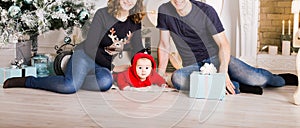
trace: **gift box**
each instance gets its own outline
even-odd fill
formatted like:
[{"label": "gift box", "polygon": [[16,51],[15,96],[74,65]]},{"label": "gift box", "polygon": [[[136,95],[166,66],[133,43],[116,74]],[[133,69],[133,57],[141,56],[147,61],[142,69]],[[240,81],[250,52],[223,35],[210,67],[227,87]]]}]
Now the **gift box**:
[{"label": "gift box", "polygon": [[22,75],[23,77],[30,76],[37,77],[37,71],[36,67],[32,66],[28,66],[26,67],[25,67],[21,70],[23,71]]},{"label": "gift box", "polygon": [[213,73],[208,75],[204,75],[199,72],[192,72],[190,76],[190,89],[189,96],[195,98],[207,99],[211,99],[222,100],[225,96],[225,91],[226,89],[225,85],[225,81],[226,77],[224,73]]},{"label": "gift box", "polygon": [[0,83],[3,83],[6,79],[14,77],[21,77],[32,76],[36,77],[37,76],[37,72],[35,67],[31,66],[27,66],[21,69],[17,68],[10,68],[8,67],[4,68],[0,68]]}]

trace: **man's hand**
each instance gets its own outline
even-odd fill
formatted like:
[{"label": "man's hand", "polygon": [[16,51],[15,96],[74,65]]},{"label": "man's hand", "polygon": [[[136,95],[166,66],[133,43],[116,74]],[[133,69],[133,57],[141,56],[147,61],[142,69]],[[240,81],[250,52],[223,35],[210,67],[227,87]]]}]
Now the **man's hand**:
[{"label": "man's hand", "polygon": [[226,94],[228,95],[232,94],[230,95],[234,95],[235,93],[235,87],[231,81],[229,76],[227,72],[226,75]]}]

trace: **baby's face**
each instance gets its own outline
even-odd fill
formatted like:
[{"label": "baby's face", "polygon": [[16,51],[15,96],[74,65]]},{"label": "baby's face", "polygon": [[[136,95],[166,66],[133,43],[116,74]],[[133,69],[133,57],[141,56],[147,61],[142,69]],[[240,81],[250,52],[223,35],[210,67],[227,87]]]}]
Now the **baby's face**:
[{"label": "baby's face", "polygon": [[150,60],[146,58],[141,58],[139,59],[138,59],[136,67],[136,70],[137,74],[142,81],[146,80],[146,78],[150,75],[152,68],[152,64]]}]

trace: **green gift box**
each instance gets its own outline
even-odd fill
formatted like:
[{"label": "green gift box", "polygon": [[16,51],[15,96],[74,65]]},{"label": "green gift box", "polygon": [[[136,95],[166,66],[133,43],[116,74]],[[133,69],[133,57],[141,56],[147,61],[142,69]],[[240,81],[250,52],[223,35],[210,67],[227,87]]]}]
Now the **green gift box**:
[{"label": "green gift box", "polygon": [[199,72],[194,71],[190,76],[190,89],[189,96],[194,98],[207,99],[211,99],[222,100],[225,96],[225,81],[226,77],[224,73],[215,73],[207,75],[204,75]]}]

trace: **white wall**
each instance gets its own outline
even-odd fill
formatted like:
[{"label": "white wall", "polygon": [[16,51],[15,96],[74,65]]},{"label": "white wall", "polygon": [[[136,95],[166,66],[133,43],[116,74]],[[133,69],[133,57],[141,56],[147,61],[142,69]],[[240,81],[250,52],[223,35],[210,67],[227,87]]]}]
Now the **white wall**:
[{"label": "white wall", "polygon": [[238,38],[237,33],[239,33],[239,0],[224,0],[223,6],[221,11],[220,18],[224,26],[226,35],[231,45],[231,54],[234,56],[240,56],[239,50],[237,49],[239,46],[238,42],[239,40],[239,36]]}]

